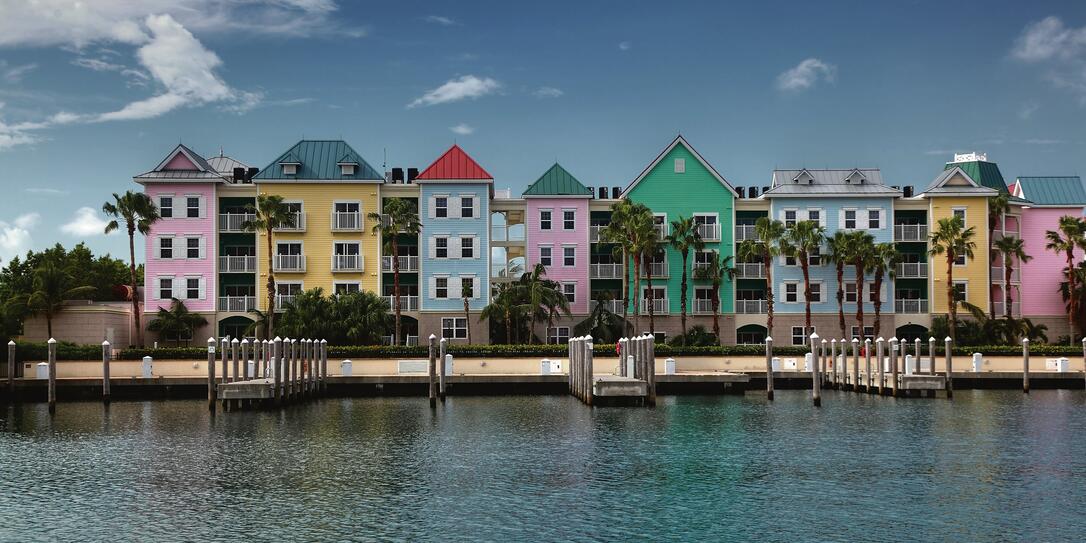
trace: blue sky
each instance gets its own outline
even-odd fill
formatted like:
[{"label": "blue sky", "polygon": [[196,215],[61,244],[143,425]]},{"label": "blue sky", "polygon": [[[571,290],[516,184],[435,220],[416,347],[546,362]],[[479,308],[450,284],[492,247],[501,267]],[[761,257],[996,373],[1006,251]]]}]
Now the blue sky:
[{"label": "blue sky", "polygon": [[496,177],[496,185],[520,191],[557,159],[587,185],[626,185],[679,131],[735,185],[768,184],[773,167],[880,167],[890,184],[926,184],[955,151],[985,151],[1006,176],[1080,174],[1086,167],[1086,5],[1082,2],[763,2],[759,3],[675,2],[663,11],[657,2],[349,2],[329,0],[150,0],[42,1],[0,0],[0,183],[7,197],[0,200],[0,260],[34,247],[85,240],[95,249],[125,255],[123,236],[102,236],[99,208],[111,192],[137,188],[130,177],[154,166],[179,140],[207,155],[220,151],[261,167],[300,138],[344,138],[377,168],[387,152],[389,166],[425,166],[456,140]]}]

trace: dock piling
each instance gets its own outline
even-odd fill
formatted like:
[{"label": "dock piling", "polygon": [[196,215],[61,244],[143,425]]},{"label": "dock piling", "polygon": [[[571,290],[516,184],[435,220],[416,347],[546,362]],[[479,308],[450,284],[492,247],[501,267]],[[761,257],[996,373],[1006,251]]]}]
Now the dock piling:
[{"label": "dock piling", "polygon": [[944,340],[945,369],[946,373],[945,387],[948,400],[953,397],[953,380],[952,375],[953,371],[952,356],[952,339],[948,335]]},{"label": "dock piling", "polygon": [[[14,383],[16,355],[16,343],[12,340],[7,343],[7,353],[8,357],[7,362],[7,377],[8,397],[9,401],[13,401],[14,397]],[[1086,339],[1084,339],[1084,353],[1086,353]]]},{"label": "dock piling", "polygon": [[281,360],[283,352],[283,340],[277,336],[272,343],[273,349],[271,361],[272,366],[273,390],[274,401],[277,406],[282,404],[282,391],[281,387],[282,377],[282,369]]},{"label": "dock piling", "polygon": [[[647,338],[648,362],[647,374],[648,396],[648,402],[650,406],[655,406],[657,401],[656,386],[655,336],[649,335]],[[591,336],[589,336],[589,345],[591,349],[592,341]]]},{"label": "dock piling", "polygon": [[216,367],[215,369],[216,357],[215,348],[216,342],[214,337],[209,337],[207,344],[207,355],[208,377],[207,389],[208,399],[208,407],[210,412],[214,413],[216,409]]},{"label": "dock piling", "polygon": [[236,338],[231,339],[231,351],[232,377],[232,381],[237,381],[244,380],[243,374],[239,372],[239,369],[244,372],[244,368],[240,368],[239,359],[239,353],[240,341]]},{"label": "dock piling", "polygon": [[103,403],[107,405],[110,403],[110,369],[111,347],[110,343],[107,341],[102,341],[102,363],[103,367],[102,394]]},{"label": "dock piling", "polygon": [[885,338],[879,337],[876,341],[877,366],[878,380],[877,392],[880,396],[885,394],[885,365],[886,363],[884,359],[885,345]]},{"label": "dock piling", "polygon": [[859,338],[853,337],[851,341],[853,358],[853,371],[850,389],[853,391],[859,391]]},{"label": "dock piling", "polygon": [[594,369],[593,350],[593,338],[590,336],[585,336],[582,341],[584,362],[586,372],[589,377],[586,398],[587,405],[592,405],[593,393],[591,379],[592,373]]},{"label": "dock piling", "polygon": [[898,397],[899,393],[898,381],[899,373],[898,357],[899,357],[901,345],[896,337],[893,337],[889,340],[890,344],[891,378],[891,393],[894,398]]},{"label": "dock piling", "polygon": [[54,338],[50,338],[47,343],[48,347],[48,388],[47,392],[48,410],[51,415],[56,413],[56,358],[57,342]]},{"label": "dock piling", "polygon": [[436,349],[437,339],[435,335],[431,334],[429,338],[428,354],[429,358],[428,375],[429,393],[428,391],[429,401],[430,408],[436,408],[437,401],[436,378]]},{"label": "dock piling", "polygon": [[872,377],[871,362],[872,354],[871,350],[872,346],[872,342],[870,338],[865,338],[864,341],[865,369],[865,374],[864,391],[870,393],[872,389],[871,383]]},{"label": "dock piling", "polygon": [[229,346],[229,337],[223,337],[220,342],[222,371],[222,376],[221,383],[229,383],[229,362],[228,358]]},{"label": "dock piling", "polygon": [[765,340],[766,350],[766,373],[767,399],[772,402],[774,398],[774,386],[773,379],[774,377],[772,363],[773,341],[772,337],[767,336]]},{"label": "dock piling", "polygon": [[439,343],[439,357],[438,362],[439,366],[438,377],[438,382],[439,388],[438,392],[440,401],[444,403],[446,399],[445,365],[447,346],[447,339],[442,337]]},{"label": "dock piling", "polygon": [[1025,337],[1022,341],[1023,355],[1023,393],[1029,394],[1030,390],[1030,362],[1029,339]]},{"label": "dock piling", "polygon": [[833,338],[831,341],[830,360],[830,366],[831,370],[830,375],[831,383],[831,387],[835,389],[840,389],[839,366],[837,358],[837,339]]},{"label": "dock piling", "polygon": [[321,371],[320,386],[322,395],[326,393],[327,387],[328,370],[327,369],[328,352],[326,339],[321,339],[321,366],[320,373]]},{"label": "dock piling", "polygon": [[819,337],[816,332],[810,335],[812,358],[812,372],[812,397],[814,407],[821,407],[821,374],[820,369],[822,354],[820,347],[824,348],[826,341],[822,340],[819,344]]}]

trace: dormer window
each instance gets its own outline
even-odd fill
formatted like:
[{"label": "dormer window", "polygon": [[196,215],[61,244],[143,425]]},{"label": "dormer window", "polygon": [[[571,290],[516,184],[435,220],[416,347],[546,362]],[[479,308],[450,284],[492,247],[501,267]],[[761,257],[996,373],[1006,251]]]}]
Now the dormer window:
[{"label": "dormer window", "polygon": [[339,163],[341,170],[341,175],[347,176],[351,176],[355,174],[357,166],[357,164],[353,163]]},{"label": "dormer window", "polygon": [[283,175],[296,175],[298,169],[299,163],[282,163],[281,166]]},{"label": "dormer window", "polygon": [[681,174],[685,173],[685,158],[674,158],[674,173]]}]

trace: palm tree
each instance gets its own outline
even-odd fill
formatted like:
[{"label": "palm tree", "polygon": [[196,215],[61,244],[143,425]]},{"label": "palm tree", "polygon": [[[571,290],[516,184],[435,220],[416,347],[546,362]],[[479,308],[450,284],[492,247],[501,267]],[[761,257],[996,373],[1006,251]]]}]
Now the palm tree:
[{"label": "palm tree", "polygon": [[[881,316],[882,298],[881,294],[884,278],[894,279],[896,275],[896,267],[902,258],[894,243],[880,243],[874,245],[869,257],[869,265],[874,275],[873,288],[875,295],[873,304],[874,308],[873,334],[876,338],[881,336]],[[860,324],[862,334],[862,320]]]},{"label": "palm tree", "polygon": [[774,318],[774,297],[771,260],[781,254],[786,227],[782,221],[761,217],[755,223],[755,238],[742,241],[737,250],[737,258],[742,261],[747,262],[761,261],[764,265],[766,301],[767,309],[767,333],[772,337]]},{"label": "palm tree", "polygon": [[825,229],[815,221],[805,220],[796,223],[793,227],[786,230],[782,243],[782,248],[785,255],[796,259],[800,265],[804,280],[805,314],[805,336],[812,330],[811,316],[810,261],[810,256],[819,251],[825,239]]},{"label": "palm tree", "polygon": [[946,259],[947,275],[946,295],[950,320],[948,324],[952,340],[956,339],[957,315],[957,308],[958,302],[953,277],[954,262],[960,257],[973,260],[976,243],[974,239],[976,234],[975,227],[964,228],[962,217],[954,216],[938,220],[937,227],[930,235],[929,254],[932,256],[945,255]]},{"label": "palm tree", "polygon": [[472,282],[466,283],[461,279],[461,296],[463,304],[463,308],[465,313],[465,322],[467,323],[466,330],[466,339],[468,344],[471,344],[470,323],[470,308],[469,301],[473,294]]},{"label": "palm tree", "polygon": [[620,317],[608,309],[607,302],[612,298],[606,293],[601,293],[588,316],[574,327],[574,334],[578,336],[590,335],[601,343],[615,343],[623,334],[625,327]]},{"label": "palm tree", "polygon": [[519,308],[519,304],[515,298],[515,292],[512,283],[497,283],[489,304],[484,307],[480,315],[480,321],[496,319],[504,323],[506,343],[515,343],[513,335],[514,317]]},{"label": "palm tree", "polygon": [[[843,230],[839,230],[827,239],[828,253],[827,258],[835,265],[837,284],[836,297],[838,309],[839,324],[842,338],[847,337],[844,309],[844,266],[853,261],[851,234]],[[862,297],[857,297],[857,302],[862,306]]]},{"label": "palm tree", "polygon": [[1068,303],[1069,335],[1071,345],[1075,344],[1075,319],[1078,309],[1077,299],[1078,285],[1074,262],[1076,248],[1086,247],[1086,220],[1071,216],[1064,216],[1059,218],[1057,231],[1050,230],[1046,232],[1046,249],[1055,252],[1065,254],[1066,260],[1067,290],[1072,294],[1067,297]]},{"label": "palm tree", "polygon": [[640,287],[641,272],[645,274],[647,286],[647,306],[649,317],[649,331],[654,334],[654,292],[652,282],[652,269],[651,262],[662,250],[660,246],[662,241],[656,229],[653,216],[646,206],[645,211],[632,219],[631,238],[633,242],[632,249],[636,264],[635,271],[635,328],[639,330],[639,320],[640,314],[637,300],[642,294]]},{"label": "palm tree", "polygon": [[682,257],[681,289],[680,298],[680,311],[683,346],[685,346],[688,291],[688,258],[691,250],[702,251],[705,246],[696,224],[692,218],[686,218],[679,216],[677,220],[671,221],[671,231],[665,238],[666,243],[680,253]]},{"label": "palm tree", "polygon": [[156,318],[148,324],[148,330],[159,333],[160,337],[165,338],[173,337],[176,345],[180,347],[181,339],[185,338],[186,347],[196,329],[207,324],[207,319],[197,313],[191,313],[182,301],[176,298],[172,298],[171,306],[169,310],[159,307]]},{"label": "palm tree", "polygon": [[1011,306],[1013,302],[1010,290],[1012,274],[1014,269],[1012,263],[1015,260],[1023,264],[1029,262],[1033,257],[1025,252],[1024,247],[1024,240],[1012,236],[1006,236],[996,241],[994,245],[997,251],[1001,254],[1004,266],[1004,285],[1005,301],[1004,316],[1009,322],[1012,318]]},{"label": "palm tree", "polygon": [[[623,268],[623,305],[622,318],[625,325],[630,326],[627,319],[630,303],[630,269],[633,247],[632,232],[634,223],[646,212],[651,213],[645,205],[627,200],[621,200],[612,205],[610,221],[606,227],[600,232],[600,238],[602,242],[615,244],[614,256],[622,258]],[[639,272],[635,266],[635,275]],[[637,311],[635,307],[635,316]]]},{"label": "palm tree", "polygon": [[118,229],[122,220],[125,224],[129,239],[131,292],[136,340],[136,345],[143,347],[142,331],[137,279],[137,270],[134,247],[134,237],[136,232],[146,236],[150,233],[151,225],[159,219],[159,213],[153,201],[145,193],[128,191],[123,196],[113,192],[114,202],[104,202],[102,209],[109,216],[114,217],[105,226],[104,233],[108,234]]},{"label": "palm tree", "polygon": [[[515,295],[521,302],[520,309],[530,320],[530,329],[534,327],[534,323],[546,321],[549,328],[553,323],[553,318],[560,312],[570,315],[569,305],[565,295],[560,292],[558,283],[546,278],[546,270],[543,265],[537,263],[531,272],[524,274],[519,282],[513,287]],[[534,343],[534,333],[529,333],[529,343]]]},{"label": "palm tree", "polygon": [[65,302],[93,293],[97,287],[87,285],[72,287],[75,281],[71,275],[51,259],[47,259],[34,271],[31,292],[16,299],[14,303],[24,305],[33,313],[42,313],[46,320],[48,338],[53,338],[52,322],[56,314],[62,310]]},{"label": "palm tree", "polygon": [[[398,247],[398,235],[403,234],[413,237],[417,237],[422,227],[415,206],[407,200],[400,198],[389,198],[383,201],[383,215],[379,213],[369,213],[368,217],[374,224],[372,232],[381,236],[382,242],[382,250],[391,255],[393,278],[393,300],[392,307],[395,318],[394,345],[399,345],[402,338],[400,282],[400,267]],[[470,336],[470,325],[467,332]]]},{"label": "palm tree", "polygon": [[[855,287],[857,304],[856,313],[856,321],[861,336],[863,336],[864,324],[864,299],[863,295],[865,274],[872,270],[876,251],[875,238],[869,233],[862,231],[855,231],[850,234],[850,240],[852,261],[851,262],[855,269]],[[881,295],[876,302],[881,308]],[[881,281],[879,287],[881,291]]]},{"label": "palm tree", "polygon": [[267,308],[265,337],[270,338],[274,328],[275,296],[273,234],[276,228],[294,225],[295,217],[290,208],[280,195],[258,194],[255,206],[249,206],[255,215],[254,219],[249,220],[242,224],[242,229],[254,232],[263,230],[267,240]]},{"label": "palm tree", "polygon": [[[1010,197],[1008,192],[1001,192],[997,195],[989,198],[988,203],[988,254],[991,255],[995,253],[993,249],[993,240],[996,228],[1005,221],[1005,216],[1010,210]],[[994,297],[989,296],[989,314],[990,318],[995,319],[995,304]]]},{"label": "palm tree", "polygon": [[695,270],[695,278],[710,281],[713,293],[712,302],[713,324],[713,333],[717,340],[718,344],[721,343],[719,321],[720,289],[726,277],[734,279],[737,270],[729,264],[732,260],[731,256],[721,258],[718,252],[712,252],[709,257],[709,261],[702,267]]}]

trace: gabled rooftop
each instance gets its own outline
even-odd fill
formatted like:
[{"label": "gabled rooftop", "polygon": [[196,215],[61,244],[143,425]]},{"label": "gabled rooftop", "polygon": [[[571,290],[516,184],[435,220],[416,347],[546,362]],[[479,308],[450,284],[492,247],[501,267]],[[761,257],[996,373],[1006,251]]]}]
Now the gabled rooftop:
[{"label": "gabled rooftop", "polygon": [[627,197],[640,182],[677,146],[682,145],[720,184],[734,196],[738,198],[738,194],[729,182],[680,134],[668,145],[659,154],[622,192],[622,197]]},{"label": "gabled rooftop", "polygon": [[200,155],[183,144],[178,144],[153,170],[134,176],[134,180],[139,183],[150,182],[224,182],[223,176]]},{"label": "gabled rooftop", "polygon": [[993,196],[1000,194],[998,190],[980,185],[966,170],[956,165],[946,169],[937,176],[920,195],[929,197],[938,196]]},{"label": "gabled rooftop", "polygon": [[427,181],[480,180],[493,181],[493,177],[455,143],[442,155],[419,174],[415,181]]},{"label": "gabled rooftop", "polygon": [[1031,205],[1061,207],[1079,207],[1086,206],[1086,190],[1079,176],[1027,176],[1018,178],[1012,187],[1014,196],[1025,199],[1032,203]]},{"label": "gabled rooftop", "polygon": [[899,197],[903,192],[884,184],[879,168],[810,169],[802,169],[778,169],[773,171],[771,181],[772,187],[761,196],[766,197],[836,196],[847,197]]},{"label": "gabled rooftop", "polygon": [[592,197],[592,192],[557,162],[521,194],[526,197],[539,196],[559,196]]},{"label": "gabled rooftop", "polygon": [[[342,182],[383,182],[385,177],[367,163],[360,155],[343,140],[301,140],[268,164],[263,170],[253,178],[257,182],[337,181]],[[348,173],[339,165],[345,162],[358,165],[350,170],[354,173]],[[293,166],[295,173],[291,174],[287,166]]]}]

